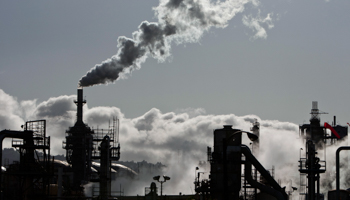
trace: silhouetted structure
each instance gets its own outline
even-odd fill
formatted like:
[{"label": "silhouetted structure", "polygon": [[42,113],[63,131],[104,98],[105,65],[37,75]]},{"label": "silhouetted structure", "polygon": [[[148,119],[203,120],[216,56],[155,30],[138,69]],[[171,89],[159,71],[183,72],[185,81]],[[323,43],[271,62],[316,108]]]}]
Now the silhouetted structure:
[{"label": "silhouetted structure", "polygon": [[46,137],[46,120],[38,120],[36,121],[28,121],[23,127],[25,131],[13,131],[5,130],[0,132],[1,142],[2,143],[3,138],[8,137],[13,138],[17,138],[16,140],[12,140],[12,145],[20,154],[20,162],[8,165],[6,172],[1,177],[1,182],[4,181],[0,186],[3,193],[0,198],[0,199],[23,200],[34,200],[46,199],[50,191],[50,179],[53,174],[53,160],[50,159],[50,137]]},{"label": "silhouetted structure", "polygon": [[336,133],[339,137],[339,139],[333,132],[329,135],[326,131],[326,127],[321,125],[320,120],[320,114],[327,114],[329,113],[319,111],[318,106],[318,102],[313,100],[312,104],[310,123],[311,124],[304,124],[299,126],[299,133],[300,135],[305,141],[312,140],[316,146],[316,149],[321,148],[323,148],[325,144],[333,144],[338,140],[340,140],[346,137],[348,133],[348,127],[346,126],[341,126],[336,124],[336,119],[335,115],[334,118],[333,125],[331,126]]},{"label": "silhouetted structure", "polygon": [[77,119],[75,125],[67,130],[66,140],[64,143],[63,148],[66,149],[66,158],[68,163],[72,165],[73,173],[73,178],[72,189],[75,191],[82,190],[81,185],[86,183],[90,180],[91,172],[92,153],[93,143],[93,136],[94,132],[83,122],[83,105],[87,102],[83,98],[83,90],[78,88],[78,98],[75,102],[77,106]]},{"label": "silhouetted structure", "polygon": [[[11,146],[19,152],[20,161],[12,164],[7,163],[6,167],[0,172],[0,187],[1,191],[0,200],[20,200],[69,199],[76,198],[87,199],[83,192],[83,185],[88,182],[99,182],[99,188],[98,195],[93,195],[92,199],[106,200],[111,198],[111,186],[112,174],[120,165],[112,162],[120,159],[119,131],[119,121],[115,118],[107,129],[92,129],[83,122],[83,106],[86,102],[83,98],[83,90],[79,88],[76,102],[77,108],[77,118],[74,126],[69,128],[63,147],[66,151],[67,163],[52,159],[50,155],[50,137],[46,136],[46,120],[28,121],[23,127],[24,131],[16,131],[4,130],[0,132],[1,149],[3,138],[13,138]],[[210,165],[210,174],[209,179],[200,180],[200,174],[205,172],[197,172],[197,178],[195,182],[195,190],[202,200],[208,199],[225,200],[236,200],[240,199],[253,200],[270,199],[287,200],[288,196],[284,189],[274,179],[274,175],[265,169],[256,158],[259,152],[260,123],[255,120],[251,129],[252,133],[237,129],[233,129],[231,125],[226,125],[221,129],[214,130],[214,148],[208,147],[207,154]],[[305,200],[316,200],[324,198],[320,192],[320,174],[326,172],[326,162],[317,157],[317,150],[333,144],[347,136],[348,127],[336,125],[335,116],[332,125],[325,123],[321,126],[319,114],[326,114],[318,110],[317,102],[313,102],[311,113],[310,124],[304,124],[300,126],[300,134],[306,142],[305,157],[299,159],[299,173],[308,181],[300,183],[301,195],[305,195]],[[349,198],[350,193],[344,190],[339,191],[339,156],[340,150],[349,150],[350,147],[340,147],[336,153],[337,165],[337,193],[329,191],[329,199]],[[151,187],[145,190],[145,199],[162,199],[162,188],[158,197],[156,184],[152,183]],[[166,195],[165,199],[185,199],[194,198],[194,195],[183,195]],[[247,146],[242,144],[242,133],[246,133],[251,141],[251,149]],[[159,181],[160,175],[153,178],[162,184],[171,178],[163,175],[164,181]],[[136,197],[123,197],[123,199],[140,199]],[[332,134],[328,134],[326,129],[330,129]],[[297,189],[293,187],[293,191]]]},{"label": "silhouetted structure", "polygon": [[[66,149],[66,158],[68,163],[72,165],[73,175],[73,182],[70,188],[74,191],[80,191],[84,188],[81,186],[89,181],[100,183],[100,199],[107,199],[111,194],[111,165],[112,161],[117,161],[120,157],[120,147],[118,141],[118,133],[119,125],[117,119],[113,119],[112,125],[107,129],[97,129],[93,130],[83,122],[83,105],[87,102],[83,98],[83,91],[80,87],[77,91],[77,100],[73,102],[77,105],[77,119],[74,126],[69,128],[67,131],[66,140],[63,144],[63,148]],[[98,173],[92,174],[91,168],[93,160],[99,160],[101,165],[100,169]]]},{"label": "silhouetted structure", "polygon": [[[315,156],[317,154],[315,145],[312,140],[308,140],[306,144],[306,158],[300,158],[299,163],[299,171],[301,174],[301,181],[304,181],[302,180],[303,174],[307,179],[307,183],[301,183],[301,195],[306,195],[306,200],[315,200],[315,199],[319,200],[320,198],[320,174],[325,172],[326,170],[326,161],[321,161],[319,157]],[[307,193],[305,193],[305,190],[307,190]]]},{"label": "silhouetted structure", "polygon": [[[241,176],[242,166],[244,163],[244,181],[248,181],[249,187],[257,188],[262,192],[270,195],[278,199],[288,199],[288,196],[285,192],[269,173],[258,161],[247,146],[242,145],[242,133],[247,133],[248,137],[253,141],[258,139],[257,135],[237,129],[232,129],[232,126],[225,125],[223,129],[218,129],[214,130],[214,150],[212,153],[210,147],[208,147],[208,162],[209,160],[211,165],[210,178],[210,186],[208,187],[212,198],[219,200],[236,200],[240,199],[240,192],[242,188],[241,181]],[[258,182],[252,175],[252,164],[255,168],[266,181],[266,184]],[[203,188],[199,188],[195,191],[203,191]],[[244,154],[245,159],[241,159]]]}]

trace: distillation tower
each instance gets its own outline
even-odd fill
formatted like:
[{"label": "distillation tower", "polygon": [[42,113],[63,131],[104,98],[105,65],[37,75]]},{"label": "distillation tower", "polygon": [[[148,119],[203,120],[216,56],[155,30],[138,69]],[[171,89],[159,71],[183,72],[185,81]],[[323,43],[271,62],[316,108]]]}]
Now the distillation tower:
[{"label": "distillation tower", "polygon": [[[73,176],[73,182],[71,187],[73,191],[82,191],[83,185],[90,181],[100,183],[100,197],[105,200],[110,194],[111,169],[112,161],[117,161],[120,157],[120,146],[118,140],[118,135],[119,124],[117,119],[113,119],[112,125],[107,129],[93,129],[83,122],[83,105],[87,102],[83,97],[83,91],[81,87],[77,91],[77,98],[74,102],[77,106],[77,118],[75,124],[66,131],[66,141],[63,142],[63,148],[66,149],[66,158],[68,163],[72,166]],[[95,160],[100,163],[100,169],[98,174],[93,174],[91,168],[93,160]]]},{"label": "distillation tower", "polygon": [[93,139],[93,132],[90,127],[83,123],[83,105],[87,102],[83,98],[83,90],[79,87],[77,96],[78,96],[77,100],[73,102],[77,105],[77,118],[74,126],[69,128],[66,132],[66,140],[63,146],[66,151],[66,158],[68,163],[72,165],[73,175],[73,180],[72,189],[76,191],[80,190],[81,185],[88,182],[90,180],[92,160],[91,159],[92,155]]},{"label": "distillation tower", "polygon": [[[212,152],[211,146],[207,148],[208,161],[210,162],[210,175],[209,186],[206,191],[202,188],[198,187],[195,191],[210,193],[212,198],[220,200],[234,200],[244,198],[240,195],[242,188],[256,188],[260,190],[259,194],[254,193],[254,197],[246,197],[246,199],[264,199],[267,195],[269,199],[273,198],[287,200],[288,196],[284,190],[275,180],[271,175],[260,163],[253,154],[248,146],[242,144],[242,133],[246,133],[248,137],[252,142],[257,141],[259,135],[237,129],[233,129],[231,125],[225,125],[223,129],[218,129],[214,130],[214,148]],[[252,174],[256,174],[258,171],[261,177],[266,181],[263,183],[258,181]],[[258,125],[260,124],[255,123],[254,130],[258,133]],[[242,183],[242,171],[244,171],[244,186]],[[253,165],[255,169],[253,170]]]},{"label": "distillation tower", "polygon": [[[299,133],[301,137],[305,142],[305,157],[299,159],[300,185],[300,196],[305,195],[305,199],[309,200],[320,199],[322,198],[322,194],[320,194],[320,174],[326,172],[326,161],[320,159],[317,155],[317,150],[322,150],[326,151],[327,146],[335,144],[338,140],[342,140],[347,137],[348,131],[348,126],[341,126],[336,124],[336,119],[335,115],[332,125],[325,122],[322,126],[320,116],[322,114],[329,114],[318,110],[318,101],[313,101],[312,104],[310,124],[304,124],[299,126]],[[326,133],[328,128],[332,133]],[[300,151],[303,150],[301,147]]]}]

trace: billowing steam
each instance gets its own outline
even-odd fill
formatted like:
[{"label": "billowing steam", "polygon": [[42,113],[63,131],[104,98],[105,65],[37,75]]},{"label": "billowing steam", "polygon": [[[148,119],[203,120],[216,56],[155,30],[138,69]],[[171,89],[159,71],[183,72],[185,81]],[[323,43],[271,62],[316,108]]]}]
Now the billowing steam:
[{"label": "billowing steam", "polygon": [[[202,171],[209,172],[207,166],[198,164],[207,160],[206,146],[213,146],[213,129],[221,128],[226,124],[230,124],[235,128],[249,131],[252,122],[257,118],[260,123],[260,147],[259,160],[265,168],[270,169],[274,166],[276,179],[280,181],[283,186],[287,186],[286,191],[290,191],[292,186],[300,188],[299,181],[298,161],[301,152],[305,158],[305,145],[299,137],[298,125],[292,123],[261,119],[256,115],[237,116],[233,114],[219,115],[207,115],[203,109],[190,109],[174,112],[162,113],[159,109],[153,108],[141,116],[134,118],[127,118],[117,107],[92,107],[84,106],[84,121],[91,127],[99,126],[101,128],[108,127],[109,120],[116,116],[120,119],[121,160],[139,162],[144,160],[151,163],[160,162],[166,166],[161,173],[153,168],[142,174],[142,169],[140,165],[140,174],[136,179],[118,178],[113,184],[113,190],[119,190],[120,184],[125,190],[125,195],[144,194],[144,187],[149,187],[153,176],[165,174],[173,178],[163,188],[164,194],[192,193],[195,167],[199,166]],[[62,147],[62,143],[65,139],[64,131],[70,126],[74,125],[76,114],[76,107],[73,102],[75,95],[54,97],[38,104],[35,100],[18,102],[16,98],[7,94],[0,89],[0,108],[5,109],[6,113],[0,113],[0,121],[0,130],[7,129],[19,130],[24,121],[28,120],[47,119],[47,133],[51,138],[51,154],[56,155],[65,153]],[[327,147],[327,172],[321,175],[321,191],[325,192],[335,188],[335,151],[339,146]],[[341,188],[349,188],[348,155],[344,152],[341,157]],[[318,154],[322,161],[326,157],[321,149]],[[248,147],[250,142],[245,135],[243,141]],[[299,191],[295,191],[292,199],[298,199]],[[5,142],[3,147],[11,147],[11,141]],[[337,145],[348,145],[346,141]],[[207,178],[208,172],[202,177]]]},{"label": "billowing steam", "polygon": [[[258,3],[256,0],[228,0],[224,1],[198,0],[160,0],[159,6],[154,8],[158,20],[157,24],[145,21],[140,24],[139,29],[132,34],[132,39],[122,36],[118,38],[118,50],[117,54],[97,65],[89,71],[79,82],[79,86],[85,87],[97,84],[103,84],[115,82],[123,74],[131,73],[134,70],[140,68],[142,63],[150,56],[160,61],[164,61],[170,54],[170,45],[173,40],[177,43],[190,42],[196,42],[200,39],[204,32],[208,30],[212,27],[224,28],[228,25],[228,21],[234,17],[238,13],[243,12],[245,4],[251,3],[257,7]],[[244,17],[244,24],[258,32],[254,37],[259,37],[266,38],[266,32],[259,23],[267,23],[272,27],[270,14],[265,20],[254,20],[250,15],[249,19]]]}]

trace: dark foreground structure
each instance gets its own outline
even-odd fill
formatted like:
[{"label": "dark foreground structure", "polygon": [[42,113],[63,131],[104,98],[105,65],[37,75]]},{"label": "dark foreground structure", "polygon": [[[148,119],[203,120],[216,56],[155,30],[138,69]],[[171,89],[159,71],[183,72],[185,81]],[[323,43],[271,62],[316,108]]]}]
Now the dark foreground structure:
[{"label": "dark foreground structure", "polygon": [[[281,186],[274,178],[274,169],[268,170],[258,161],[260,129],[260,124],[256,119],[253,123],[250,132],[234,128],[230,125],[226,125],[222,128],[214,130],[213,136],[213,147],[207,147],[207,159],[210,164],[210,174],[209,179],[200,179],[200,171],[195,180],[195,194],[189,195],[162,195],[162,187],[160,193],[154,182],[145,191],[145,196],[116,196],[112,194],[111,182],[116,172],[122,168],[115,163],[120,157],[119,132],[119,121],[115,118],[107,129],[93,129],[83,122],[83,107],[86,102],[83,98],[83,90],[79,88],[76,102],[77,108],[77,118],[75,124],[66,131],[66,139],[63,143],[63,147],[66,151],[66,161],[55,160],[50,154],[50,138],[46,132],[46,120],[27,121],[22,131],[14,131],[6,130],[0,131],[1,145],[4,138],[12,138],[12,145],[20,154],[19,162],[10,163],[2,161],[2,169],[0,175],[0,200],[38,200],[55,199],[59,200],[72,199],[93,199],[106,200],[110,199],[141,200],[183,200],[187,199],[210,200],[239,200],[243,199],[250,200],[288,200],[294,190],[299,190],[301,200],[320,200],[325,198],[320,192],[320,175],[326,172],[326,162],[319,158],[317,152],[346,138],[348,130],[345,126],[336,125],[334,116],[334,123],[321,125],[319,115],[323,113],[318,110],[317,103],[313,102],[310,124],[300,125],[300,136],[305,142],[305,157],[299,159],[300,184],[299,188],[293,187],[293,191],[286,191],[285,187]],[[350,192],[339,189],[339,154],[341,150],[349,150],[350,147],[341,147],[337,152],[337,189],[328,192],[328,200],[350,199]],[[98,184],[98,191],[92,196],[86,197],[84,193],[84,185],[93,182]],[[242,143],[242,137],[248,137],[251,142],[250,148]],[[171,178],[164,176],[164,182],[159,180],[160,175],[153,178],[162,184]],[[137,176],[136,172],[130,171],[133,176]]]},{"label": "dark foreground structure", "polygon": [[[83,89],[78,89],[77,99],[75,102],[77,106],[77,118],[74,126],[69,128],[66,133],[66,141],[63,141],[63,148],[66,149],[66,156],[67,162],[57,161],[50,154],[50,137],[46,137],[46,120],[28,121],[23,127],[24,131],[16,131],[4,130],[0,132],[1,144],[4,138],[12,138],[12,147],[16,149],[20,154],[20,158],[19,162],[9,163],[1,163],[5,166],[0,174],[0,186],[1,192],[0,199],[18,200],[63,199],[87,199],[84,194],[84,184],[91,182],[95,182],[99,183],[99,195],[95,198],[102,199],[108,199],[111,195],[111,186],[112,174],[119,167],[111,162],[118,161],[120,157],[120,146],[118,140],[118,129],[119,123],[117,119],[113,119],[113,121],[107,129],[92,129],[83,122],[83,106],[86,102],[83,98]],[[98,168],[92,164],[98,162]]]},{"label": "dark foreground structure", "polygon": [[[87,102],[83,98],[83,90],[78,88],[78,99],[74,101],[77,106],[77,119],[74,126],[69,128],[66,133],[66,140],[63,144],[63,148],[66,149],[66,158],[68,163],[72,166],[73,176],[73,181],[70,187],[73,193],[83,193],[83,185],[91,181],[100,183],[100,199],[106,199],[110,196],[111,190],[111,165],[112,161],[118,161],[120,157],[120,146],[118,142],[118,127],[119,125],[117,120],[113,119],[113,124],[107,129],[98,129],[92,130],[88,125],[83,122],[83,105]],[[98,161],[101,165],[98,174],[93,174],[91,170],[93,160]]]}]

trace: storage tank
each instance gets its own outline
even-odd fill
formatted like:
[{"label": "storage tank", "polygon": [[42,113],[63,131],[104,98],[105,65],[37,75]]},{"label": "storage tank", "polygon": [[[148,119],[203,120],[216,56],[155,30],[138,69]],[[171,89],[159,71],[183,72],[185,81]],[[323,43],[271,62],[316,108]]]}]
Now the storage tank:
[{"label": "storage tank", "polygon": [[214,149],[212,154],[211,167],[211,193],[215,198],[219,200],[226,199],[238,199],[241,186],[241,154],[240,149],[242,137],[241,130],[237,129],[232,129],[232,125],[225,125],[223,129],[218,129],[214,130]]},{"label": "storage tank", "polygon": [[[341,200],[350,200],[350,191],[346,190],[339,190],[339,196]],[[336,190],[330,190],[332,191],[328,191],[328,200],[336,200]]]}]

